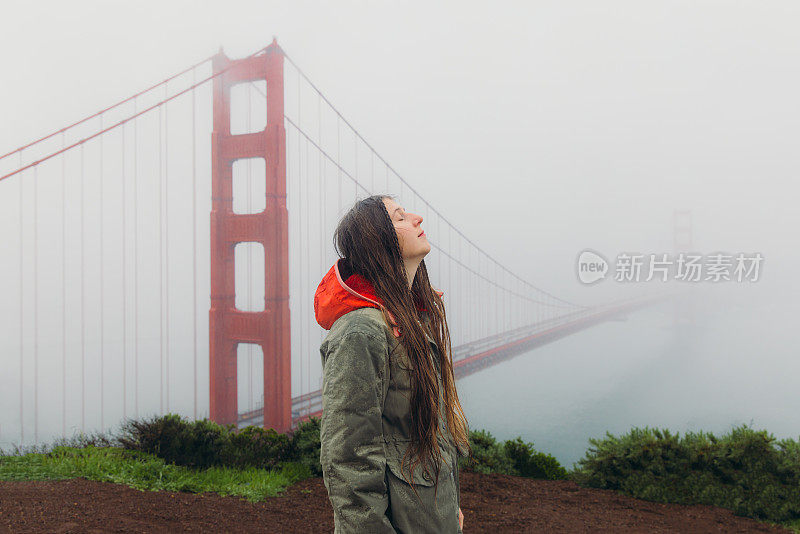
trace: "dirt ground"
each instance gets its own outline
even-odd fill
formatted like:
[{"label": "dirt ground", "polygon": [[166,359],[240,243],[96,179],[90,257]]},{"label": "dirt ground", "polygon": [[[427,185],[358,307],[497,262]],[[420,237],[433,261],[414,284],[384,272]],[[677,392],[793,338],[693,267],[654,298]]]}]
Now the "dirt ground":
[{"label": "dirt ground", "polygon": [[[166,492],[144,492],[122,485],[78,479],[62,481],[10,482],[0,481],[0,533],[45,532],[49,533],[190,532],[226,533],[230,532],[291,533],[334,532],[332,511],[321,477],[298,482],[281,495],[260,503],[252,503],[236,497],[222,497],[215,494],[197,494]],[[611,533],[697,533],[792,532],[737,516],[727,509],[700,505],[688,506],[655,503],[623,496],[611,490],[586,489],[567,481],[542,481],[497,474],[480,475],[461,471],[461,498],[465,533],[573,532]]]}]

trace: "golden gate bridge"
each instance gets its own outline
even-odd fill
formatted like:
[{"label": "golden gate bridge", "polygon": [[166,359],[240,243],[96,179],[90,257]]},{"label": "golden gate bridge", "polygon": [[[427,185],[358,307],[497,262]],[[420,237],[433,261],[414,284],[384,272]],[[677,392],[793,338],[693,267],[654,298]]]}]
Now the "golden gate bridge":
[{"label": "golden gate bridge", "polygon": [[0,156],[0,214],[4,231],[0,271],[3,321],[0,443],[27,443],[109,428],[122,419],[175,412],[192,418],[207,417],[222,424],[258,424],[284,432],[321,411],[321,365],[318,349],[325,333],[313,319],[313,292],[335,257],[331,237],[342,211],[357,197],[388,191],[410,210],[424,215],[432,251],[425,260],[435,286],[445,292],[457,379],[659,299],[659,294],[588,306],[563,300],[511,271],[462,232],[402,177],[334,106],[275,41],[243,59],[231,59],[220,52],[102,110]]}]

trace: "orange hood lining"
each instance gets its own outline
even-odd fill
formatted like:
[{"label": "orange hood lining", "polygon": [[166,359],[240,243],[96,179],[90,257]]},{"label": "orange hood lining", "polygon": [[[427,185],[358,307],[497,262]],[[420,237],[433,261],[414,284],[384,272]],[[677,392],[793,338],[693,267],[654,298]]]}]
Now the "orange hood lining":
[{"label": "orange hood lining", "polygon": [[[344,258],[338,258],[320,283],[315,294],[314,303],[315,314],[318,324],[327,330],[331,328],[336,319],[348,312],[363,307],[373,307],[385,310],[390,320],[395,337],[399,337],[400,333],[394,315],[383,306],[383,301],[375,294],[372,284],[362,276],[356,273],[351,274],[344,280],[338,263]],[[424,307],[415,303],[418,311],[427,311]],[[439,296],[443,296],[443,291],[434,289]],[[360,292],[353,288],[348,282],[357,288]]]}]

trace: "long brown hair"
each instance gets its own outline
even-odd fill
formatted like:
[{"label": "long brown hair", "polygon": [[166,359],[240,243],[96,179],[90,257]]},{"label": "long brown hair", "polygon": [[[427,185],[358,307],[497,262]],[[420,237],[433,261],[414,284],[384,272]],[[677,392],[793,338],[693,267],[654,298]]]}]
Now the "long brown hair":
[{"label": "long brown hair", "polygon": [[334,247],[338,255],[345,259],[349,268],[369,281],[386,308],[383,312],[388,326],[392,326],[386,312],[391,312],[401,333],[400,340],[407,352],[411,366],[411,445],[409,449],[416,460],[411,465],[411,476],[416,465],[423,464],[423,473],[429,479],[428,459],[434,458],[435,474],[433,480],[439,480],[439,466],[442,456],[437,439],[440,432],[437,371],[429,355],[431,351],[415,306],[419,304],[426,309],[430,319],[431,335],[439,348],[437,367],[441,370],[446,421],[458,450],[472,455],[468,437],[468,425],[457,394],[453,369],[450,336],[443,299],[432,289],[424,259],[420,263],[409,292],[408,280],[396,231],[383,200],[394,196],[387,194],[379,194],[357,201],[341,219],[334,233]]}]

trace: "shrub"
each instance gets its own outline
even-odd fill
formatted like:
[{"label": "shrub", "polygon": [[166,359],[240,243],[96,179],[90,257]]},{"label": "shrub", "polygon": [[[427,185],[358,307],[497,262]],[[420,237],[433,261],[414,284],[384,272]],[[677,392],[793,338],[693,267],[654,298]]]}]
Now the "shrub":
[{"label": "shrub", "polygon": [[238,431],[233,424],[222,426],[208,419],[189,421],[176,414],[168,414],[140,421],[130,420],[123,424],[118,441],[125,449],[153,454],[173,464],[203,469],[213,466],[241,468],[254,467],[266,469],[279,468],[290,462],[298,462],[315,476],[322,475],[320,460],[320,421],[317,417],[304,422],[291,434],[281,434],[274,430],[251,425]]},{"label": "shrub", "polygon": [[773,446],[774,438],[765,431],[755,431],[742,425],[719,439],[709,433],[687,433],[682,440],[668,431],[634,428],[629,433],[618,438],[607,432],[605,440],[589,439],[591,446],[570,478],[585,486],[618,490],[635,497],[654,501],[687,504],[709,504],[731,509],[738,515],[778,522],[800,518],[800,494],[797,490],[800,479],[800,445],[792,440],[784,440]]},{"label": "shrub", "polygon": [[504,444],[505,454],[511,461],[515,471],[520,476],[538,479],[556,480],[568,478],[566,469],[562,467],[554,456],[545,453],[534,451],[534,443],[525,443],[520,436],[512,440],[507,440]]},{"label": "shrub", "polygon": [[490,432],[483,430],[474,430],[469,432],[469,438],[473,453],[471,458],[462,458],[460,461],[460,466],[467,470],[485,474],[489,473],[516,474],[511,460],[506,456],[504,448],[500,446]]},{"label": "shrub", "polygon": [[144,420],[128,420],[122,426],[118,440],[124,448],[153,454],[173,464],[197,468],[207,468],[214,465],[224,465],[225,458],[224,452],[230,440],[229,434],[234,425],[222,426],[207,419],[190,422],[183,419],[178,414],[168,414]]},{"label": "shrub", "polygon": [[466,470],[484,474],[493,473],[507,474],[532,478],[553,480],[568,478],[568,473],[559,463],[556,458],[551,455],[535,451],[533,443],[526,443],[519,436],[500,445],[490,432],[482,430],[470,431],[469,438],[473,453],[472,458],[461,458],[458,465]]},{"label": "shrub", "polygon": [[311,417],[308,420],[301,422],[292,434],[290,458],[308,467],[313,476],[322,476],[322,467],[320,461],[320,451],[321,447],[320,436],[320,428],[321,420],[317,417]]},{"label": "shrub", "polygon": [[291,442],[289,437],[272,429],[266,429],[256,426],[247,426],[239,431],[230,433],[229,438],[225,443],[221,452],[221,464],[230,467],[254,467],[268,469],[275,468],[289,457]]}]

